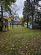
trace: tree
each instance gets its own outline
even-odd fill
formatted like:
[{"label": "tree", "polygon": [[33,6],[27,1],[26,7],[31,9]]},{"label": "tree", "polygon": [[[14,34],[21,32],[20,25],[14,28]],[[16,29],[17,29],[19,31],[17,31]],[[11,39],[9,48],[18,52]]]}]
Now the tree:
[{"label": "tree", "polygon": [[33,25],[33,17],[35,10],[34,4],[35,0],[26,0],[24,4],[23,15],[23,16],[27,21],[27,28],[28,26],[29,15],[33,16],[32,17],[32,27]]},{"label": "tree", "polygon": [[30,5],[29,1],[26,0],[24,3],[23,15],[25,21],[27,21],[27,27],[28,27],[29,15],[30,13],[31,15],[31,3]]},{"label": "tree", "polygon": [[0,10],[1,14],[0,23],[1,24],[0,27],[0,31],[4,30],[3,29],[3,6],[6,11],[9,11],[7,10],[11,11],[9,7],[11,4],[15,2],[15,0],[0,0],[1,12]]},{"label": "tree", "polygon": [[16,3],[14,4],[12,4],[10,8],[11,10],[12,15],[17,15],[18,13],[16,12],[20,9],[19,8]]}]

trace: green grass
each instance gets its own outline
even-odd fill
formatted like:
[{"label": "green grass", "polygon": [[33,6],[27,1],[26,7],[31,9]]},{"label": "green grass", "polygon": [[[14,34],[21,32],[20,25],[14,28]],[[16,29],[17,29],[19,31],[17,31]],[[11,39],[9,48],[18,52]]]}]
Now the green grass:
[{"label": "green grass", "polygon": [[15,28],[9,30],[11,31],[5,32],[0,32],[0,54],[3,55],[7,55],[5,54],[10,55],[27,55],[25,54],[30,55],[39,55],[40,54],[41,55],[41,31],[39,30],[32,30],[22,27],[19,27]]}]

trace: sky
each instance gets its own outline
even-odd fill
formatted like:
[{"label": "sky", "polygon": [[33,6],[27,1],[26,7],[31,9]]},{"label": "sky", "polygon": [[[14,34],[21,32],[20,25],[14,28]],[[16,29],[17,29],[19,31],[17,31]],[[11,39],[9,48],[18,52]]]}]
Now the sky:
[{"label": "sky", "polygon": [[26,0],[17,0],[16,3],[19,9],[17,12],[19,16],[24,16],[22,14],[24,5],[24,1]]},{"label": "sky", "polygon": [[[27,1],[25,0],[16,0],[15,4],[18,6],[15,8],[20,10],[17,10],[18,15],[21,17],[23,16],[22,11],[23,13],[24,1]],[[14,5],[11,6],[13,7],[12,10],[14,10]],[[41,6],[41,1],[39,3]]]},{"label": "sky", "polygon": [[[24,16],[22,14],[24,5],[24,1],[26,0],[16,0],[15,5],[16,3],[17,7],[15,9],[20,9],[18,10],[17,11],[17,13],[19,16],[20,17]],[[6,16],[8,16],[10,15],[6,12],[4,12],[5,17]],[[14,6],[13,4],[11,9],[14,11],[14,7]]]},{"label": "sky", "polygon": [[41,5],[41,1],[39,1],[40,6]]},{"label": "sky", "polygon": [[[16,2],[17,6],[19,9],[17,12],[19,16],[23,16],[22,11],[23,13],[24,1],[27,1],[25,0],[17,0]],[[39,3],[41,6],[41,1]]]}]

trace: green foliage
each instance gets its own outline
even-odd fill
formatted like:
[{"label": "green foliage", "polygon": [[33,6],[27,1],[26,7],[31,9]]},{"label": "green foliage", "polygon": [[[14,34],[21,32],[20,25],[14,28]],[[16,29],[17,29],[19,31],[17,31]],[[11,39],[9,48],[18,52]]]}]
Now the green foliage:
[{"label": "green foliage", "polygon": [[0,0],[1,10],[1,16],[0,20],[1,18],[0,23],[2,22],[2,27],[0,26],[1,31],[3,28],[3,21],[1,21],[3,18],[3,7],[7,12],[9,9],[11,15],[11,12],[10,5],[16,1],[17,0]]},{"label": "green foliage", "polygon": [[24,6],[23,13],[24,18],[31,15],[32,16],[35,12],[34,2],[31,3],[30,0],[29,1],[27,0],[24,2]]},{"label": "green foliage", "polygon": [[7,10],[8,10],[10,5],[11,5],[13,1],[13,3],[17,0],[0,0],[0,4],[1,2],[4,7],[6,11]]},{"label": "green foliage", "polygon": [[23,14],[25,18],[29,13],[30,15],[31,9],[31,5],[30,5],[28,1],[27,3],[27,0],[24,2],[24,5]]}]

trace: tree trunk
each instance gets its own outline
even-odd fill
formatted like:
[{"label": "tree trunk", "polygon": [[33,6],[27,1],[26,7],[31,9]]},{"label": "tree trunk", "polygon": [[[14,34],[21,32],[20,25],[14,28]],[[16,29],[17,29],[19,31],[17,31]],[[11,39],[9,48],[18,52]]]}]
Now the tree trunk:
[{"label": "tree trunk", "polygon": [[27,15],[27,29],[28,27],[29,17]]},{"label": "tree trunk", "polygon": [[27,29],[28,27],[28,19],[27,21]]},{"label": "tree trunk", "polygon": [[1,14],[0,23],[0,31],[3,31],[3,8],[1,4],[1,12],[0,10]]},{"label": "tree trunk", "polygon": [[33,28],[33,12],[32,14],[32,30]]}]

